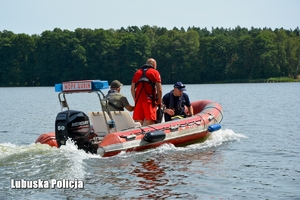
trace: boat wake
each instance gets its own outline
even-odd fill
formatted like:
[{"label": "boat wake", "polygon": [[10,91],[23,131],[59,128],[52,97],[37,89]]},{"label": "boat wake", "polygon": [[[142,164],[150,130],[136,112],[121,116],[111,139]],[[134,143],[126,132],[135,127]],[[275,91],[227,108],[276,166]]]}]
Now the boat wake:
[{"label": "boat wake", "polygon": [[205,140],[201,142],[201,141],[197,143],[181,147],[176,147],[172,144],[164,144],[157,148],[144,151],[140,152],[130,152],[130,153],[123,151],[119,154],[115,156],[118,157],[130,157],[132,154],[137,155],[150,154],[148,153],[159,154],[168,154],[168,152],[172,152],[172,154],[175,152],[186,152],[196,150],[201,150],[205,151],[206,149],[215,148],[224,144],[227,144],[228,142],[239,141],[242,139],[247,138],[245,135],[235,133],[233,130],[229,129],[221,130],[223,129],[216,131],[211,133],[207,139]]},{"label": "boat wake", "polygon": [[[46,144],[41,144],[35,143],[28,145],[19,145],[8,143],[4,143],[0,144],[0,159],[3,166],[5,163],[13,161],[14,159],[18,160],[32,155],[34,160],[46,159],[50,155],[54,155],[50,158],[53,159],[50,163],[59,163],[59,159],[75,163],[82,163],[82,160],[90,158],[101,158],[100,156],[93,154],[87,153],[83,150],[79,150],[72,140],[68,140],[66,144],[61,146],[60,148],[52,147]],[[164,144],[157,148],[144,151],[147,152],[154,152],[161,153],[165,151],[171,150],[176,151],[185,151],[189,149],[204,149],[221,146],[223,144],[232,141],[239,141],[242,139],[247,137],[241,134],[236,134],[233,130],[229,129],[222,130],[222,129],[211,133],[205,141],[193,144],[188,145],[183,147],[176,147],[172,144]],[[127,156],[131,154],[124,151],[116,156]],[[75,167],[74,171],[76,171],[79,176],[81,170]]]},{"label": "boat wake", "polygon": [[[5,183],[9,183],[11,179],[20,180],[25,178],[28,180],[36,180],[37,178],[44,180],[48,180],[55,179],[59,180],[63,179],[74,180],[82,180],[88,177],[93,177],[96,175],[93,172],[101,173],[96,176],[106,176],[104,172],[109,171],[114,166],[121,166],[125,165],[129,167],[133,163],[142,162],[148,159],[162,159],[167,158],[166,161],[174,159],[176,160],[180,159],[185,160],[189,157],[189,159],[200,159],[205,160],[208,154],[210,155],[216,149],[230,142],[238,141],[246,137],[229,129],[214,131],[205,141],[181,147],[176,147],[171,144],[165,144],[157,148],[134,152],[123,152],[113,157],[104,157],[94,154],[87,153],[82,150],[78,150],[77,146],[72,141],[68,140],[67,143],[59,148],[54,147],[44,144],[35,143],[27,145],[18,145],[10,143],[0,143],[0,176],[6,180]],[[9,189],[7,184],[2,186],[0,183],[0,187],[7,188]],[[99,172],[100,168],[103,172]]]},{"label": "boat wake", "polygon": [[7,175],[11,174],[11,178],[18,179],[22,179],[25,177],[30,180],[34,180],[38,177],[45,180],[56,179],[67,179],[71,180],[78,179],[83,179],[85,174],[85,169],[86,165],[84,160],[97,155],[88,154],[81,150],[78,150],[72,141],[68,141],[66,146],[64,146],[61,148],[50,147],[49,145],[43,144],[17,145],[9,143],[4,143],[0,144],[0,167],[6,174],[6,177],[10,177]]},{"label": "boat wake", "polygon": [[229,129],[224,129],[226,130],[220,130],[213,132],[209,135],[207,139],[202,142],[197,143],[189,145],[182,147],[175,147],[174,145],[170,144],[166,144],[160,147],[159,148],[163,150],[172,149],[178,151],[194,150],[195,149],[204,150],[209,148],[221,146],[223,144],[232,141],[238,141],[243,138],[246,138],[246,136],[239,134],[235,133],[234,131]]}]

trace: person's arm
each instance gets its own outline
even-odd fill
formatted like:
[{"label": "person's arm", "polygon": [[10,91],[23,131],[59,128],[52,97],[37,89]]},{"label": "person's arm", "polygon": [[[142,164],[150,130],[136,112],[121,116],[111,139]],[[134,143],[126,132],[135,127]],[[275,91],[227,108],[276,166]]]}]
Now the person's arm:
[{"label": "person's arm", "polygon": [[134,101],[135,103],[135,85],[133,82],[131,85],[131,93]]},{"label": "person's arm", "polygon": [[189,115],[187,116],[193,116],[194,114],[193,106],[191,105],[189,97],[186,93],[184,93],[184,97],[186,102],[186,106],[188,107],[188,111]]},{"label": "person's arm", "polygon": [[126,109],[131,112],[132,111],[133,111],[135,107],[130,105],[124,107],[126,108]]},{"label": "person's arm", "polygon": [[135,107],[130,105],[128,99],[124,96],[123,95],[120,99],[121,102],[123,106],[124,107],[129,111],[133,111]]},{"label": "person's arm", "polygon": [[169,107],[170,95],[169,93],[168,93],[164,95],[163,98],[163,104],[162,102],[163,106],[163,112],[169,115],[169,116],[173,116],[175,113],[173,109],[167,108]]},{"label": "person's arm", "polygon": [[193,116],[194,115],[193,106],[191,104],[188,108],[189,116]]},{"label": "person's arm", "polygon": [[162,86],[160,82],[156,82],[157,96],[157,104],[160,105],[162,104]]}]

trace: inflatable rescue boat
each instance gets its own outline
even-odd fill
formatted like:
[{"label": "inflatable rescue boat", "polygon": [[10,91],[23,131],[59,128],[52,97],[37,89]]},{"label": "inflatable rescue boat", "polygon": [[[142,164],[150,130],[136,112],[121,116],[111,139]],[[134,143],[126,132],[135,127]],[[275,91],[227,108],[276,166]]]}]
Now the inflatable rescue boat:
[{"label": "inflatable rescue boat", "polygon": [[[143,126],[139,123],[134,121],[128,111],[109,111],[108,107],[108,103],[105,99],[102,90],[109,87],[107,81],[93,80],[85,80],[83,81],[73,81],[60,83],[55,85],[55,91],[59,92],[58,96],[61,107],[61,111],[57,115],[55,123],[55,132],[51,132],[42,134],[37,138],[36,143],[47,144],[54,147],[59,147],[66,144],[66,142],[69,138],[74,141],[78,148],[91,153],[96,153],[104,157],[113,156],[123,151],[129,152],[132,151],[140,151],[151,148],[157,147],[165,143],[169,143],[178,146],[182,146],[190,144],[206,138],[210,133],[221,128],[220,122],[222,121],[223,115],[221,105],[216,102],[209,100],[201,100],[193,102],[194,116],[155,124],[148,126]],[[81,111],[74,110],[70,110],[67,102],[66,95],[73,93],[96,93],[100,102],[100,107],[99,111],[92,111],[87,114]]]}]

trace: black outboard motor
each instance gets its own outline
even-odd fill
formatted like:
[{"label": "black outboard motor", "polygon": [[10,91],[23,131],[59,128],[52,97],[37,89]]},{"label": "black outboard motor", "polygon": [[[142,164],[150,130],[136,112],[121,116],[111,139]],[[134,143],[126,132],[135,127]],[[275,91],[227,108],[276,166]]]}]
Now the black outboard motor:
[{"label": "black outboard motor", "polygon": [[79,149],[83,149],[86,150],[86,146],[89,146],[89,140],[88,142],[89,137],[91,134],[91,129],[90,122],[88,116],[84,113],[80,111],[71,110],[67,110],[62,112],[61,112],[57,115],[55,123],[55,136],[59,147],[66,144],[66,142],[70,137],[75,143]]}]

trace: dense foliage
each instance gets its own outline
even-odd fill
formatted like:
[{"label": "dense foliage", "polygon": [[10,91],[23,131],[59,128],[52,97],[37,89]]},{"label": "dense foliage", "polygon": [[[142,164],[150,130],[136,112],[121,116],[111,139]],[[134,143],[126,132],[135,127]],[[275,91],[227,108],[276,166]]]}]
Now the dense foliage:
[{"label": "dense foliage", "polygon": [[251,28],[251,30],[239,27],[232,29],[214,28],[210,31],[194,27],[169,30],[164,28],[146,26],[140,27],[134,26],[117,30],[111,29],[107,30],[101,29],[83,29],[79,28],[74,31],[64,30],[57,28],[52,31],[45,31],[39,35],[16,34],[6,30],[0,32],[0,86],[52,86],[56,83],[71,80],[98,79],[111,81],[117,79],[126,84],[130,84],[134,72],[144,64],[147,58],[152,57],[158,61],[158,69],[162,75],[163,84],[171,84],[177,81],[188,83],[242,82],[247,80],[262,79],[273,77],[292,77],[298,74],[298,64],[300,57],[300,31],[298,27],[294,30],[275,29],[274,31],[266,28],[262,29]]}]

